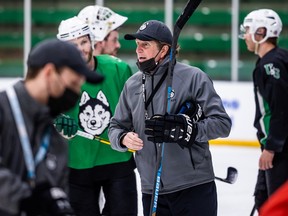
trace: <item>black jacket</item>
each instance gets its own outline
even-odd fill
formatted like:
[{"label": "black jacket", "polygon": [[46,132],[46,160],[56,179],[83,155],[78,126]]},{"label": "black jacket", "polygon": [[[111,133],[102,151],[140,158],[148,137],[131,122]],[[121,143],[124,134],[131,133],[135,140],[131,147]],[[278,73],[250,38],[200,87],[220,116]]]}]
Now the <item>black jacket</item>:
[{"label": "black jacket", "polygon": [[265,149],[277,152],[288,152],[288,76],[288,52],[287,50],[276,47],[269,52],[257,61],[253,74],[254,89],[256,106],[256,111],[254,125],[257,130],[257,137]]},{"label": "black jacket", "polygon": [[[38,149],[45,129],[49,126],[51,131],[50,136],[50,144],[46,155],[36,168],[36,185],[42,183],[47,183],[53,186],[61,187],[65,192],[68,179],[67,158],[67,143],[55,129],[53,125],[53,118],[50,116],[48,107],[41,104],[31,98],[24,86],[24,81],[19,81],[14,85],[24,120],[34,156]],[[12,214],[17,214],[19,211],[19,201],[31,195],[31,190],[27,182],[27,172],[21,145],[16,125],[8,99],[6,92],[1,92],[0,95],[0,176],[0,211],[6,211]]]}]

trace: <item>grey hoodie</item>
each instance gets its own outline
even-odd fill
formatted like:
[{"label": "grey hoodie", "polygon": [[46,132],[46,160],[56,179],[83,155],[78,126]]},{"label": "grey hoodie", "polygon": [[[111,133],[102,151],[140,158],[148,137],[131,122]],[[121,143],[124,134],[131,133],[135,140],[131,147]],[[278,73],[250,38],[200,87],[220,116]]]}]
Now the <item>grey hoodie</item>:
[{"label": "grey hoodie", "polygon": [[[193,100],[202,107],[205,118],[197,123],[198,131],[195,142],[190,149],[186,148],[182,149],[177,143],[165,143],[161,181],[160,194],[170,193],[209,182],[214,181],[214,174],[208,140],[229,136],[231,126],[231,121],[224,108],[221,99],[216,92],[214,88],[211,80],[204,72],[197,68],[177,62],[174,68],[172,84],[172,92],[170,101],[170,113],[176,113],[184,102]],[[147,136],[144,134],[145,124],[145,110],[142,92],[142,72],[138,71],[126,83],[121,94],[115,113],[110,123],[109,132],[109,137],[113,149],[120,151],[128,151],[120,143],[120,139],[123,134],[131,131],[135,131],[143,141],[144,145],[143,149],[135,153],[136,164],[140,175],[142,190],[143,193],[152,194],[155,175],[157,167],[156,163],[158,154],[160,154],[158,146],[147,140]],[[147,110],[149,118],[154,114],[165,114],[167,109],[164,105],[167,98],[167,77],[155,95]],[[152,87],[155,87],[168,67],[168,56],[159,66],[153,76],[146,75],[145,87],[147,98],[151,95]],[[151,112],[153,107],[154,113]]]}]

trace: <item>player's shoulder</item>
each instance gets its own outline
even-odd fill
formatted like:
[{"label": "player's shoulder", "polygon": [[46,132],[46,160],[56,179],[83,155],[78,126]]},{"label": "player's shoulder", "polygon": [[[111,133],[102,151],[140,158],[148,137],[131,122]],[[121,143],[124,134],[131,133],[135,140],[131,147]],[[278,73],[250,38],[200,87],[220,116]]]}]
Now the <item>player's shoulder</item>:
[{"label": "player's shoulder", "polygon": [[117,68],[117,70],[124,71],[130,71],[128,72],[132,74],[132,72],[131,68],[129,64],[121,60],[120,58],[106,54],[104,54],[96,56],[98,63],[98,64],[103,65],[109,65],[111,67]]},{"label": "player's shoulder", "polygon": [[104,54],[105,55],[100,55],[96,56],[97,62],[97,71],[104,71],[102,72],[106,74],[106,73],[108,70],[110,75],[111,74],[118,75],[119,77],[123,77],[123,79],[126,79],[132,75],[132,71],[130,65],[118,58],[113,56]]},{"label": "player's shoulder", "polygon": [[288,60],[288,50],[278,47],[276,47],[267,53],[262,57],[260,62],[262,66],[263,64],[266,65],[268,63],[275,63],[273,64],[281,63],[279,64],[283,63],[287,64],[288,63],[287,58]]},{"label": "player's shoulder", "polygon": [[284,61],[287,62],[288,56],[288,50],[283,48],[278,47],[274,50],[276,50],[276,54],[275,57],[279,58],[279,59]]},{"label": "player's shoulder", "polygon": [[118,64],[128,65],[128,64],[120,59],[120,58],[106,54],[102,54],[97,56],[96,57],[98,61],[111,63]]}]

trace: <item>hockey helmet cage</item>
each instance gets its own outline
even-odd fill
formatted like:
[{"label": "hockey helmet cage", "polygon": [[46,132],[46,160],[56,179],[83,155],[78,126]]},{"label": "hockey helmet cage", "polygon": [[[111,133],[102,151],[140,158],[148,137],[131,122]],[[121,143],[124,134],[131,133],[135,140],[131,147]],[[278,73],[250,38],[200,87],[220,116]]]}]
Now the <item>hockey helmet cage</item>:
[{"label": "hockey helmet cage", "polygon": [[87,6],[85,7],[79,12],[78,17],[82,20],[87,24],[88,24],[93,35],[95,41],[103,41],[108,34],[112,31],[120,27],[128,18],[124,16],[122,16],[116,13],[109,9],[109,8],[96,5],[90,5],[92,6]]}]

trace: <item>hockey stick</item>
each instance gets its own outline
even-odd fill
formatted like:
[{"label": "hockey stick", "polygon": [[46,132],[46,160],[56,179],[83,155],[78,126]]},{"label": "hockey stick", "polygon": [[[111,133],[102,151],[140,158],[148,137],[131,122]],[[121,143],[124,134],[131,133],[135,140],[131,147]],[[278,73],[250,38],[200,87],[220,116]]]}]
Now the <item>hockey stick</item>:
[{"label": "hockey stick", "polygon": [[256,210],[256,205],[254,204],[250,214],[250,216],[253,216]]},{"label": "hockey stick", "polygon": [[[76,135],[92,140],[96,140],[104,144],[111,145],[110,141],[105,139],[98,136],[95,136],[85,132],[78,130],[76,134]],[[128,151],[134,153],[135,151],[131,149],[128,149]]]},{"label": "hockey stick", "polygon": [[[202,0],[189,0],[183,10],[182,14],[178,17],[174,26],[173,32],[173,36],[172,45],[170,51],[170,56],[168,70],[167,93],[167,99],[165,103],[167,109],[167,113],[170,113],[170,98],[172,91],[172,80],[174,67],[176,59],[176,54],[177,42],[181,31],[183,27],[197,8],[201,1]],[[156,216],[156,211],[157,207],[158,197],[160,187],[160,183],[162,170],[162,163],[164,152],[164,147],[165,143],[157,143],[156,145],[159,149],[160,155],[157,159],[157,170],[155,174],[153,191],[151,201],[150,212],[150,216]]]},{"label": "hockey stick", "polygon": [[236,168],[232,167],[228,167],[227,174],[227,176],[224,180],[224,178],[216,177],[215,175],[215,179],[226,183],[232,184],[236,182],[238,176],[238,172]]}]

